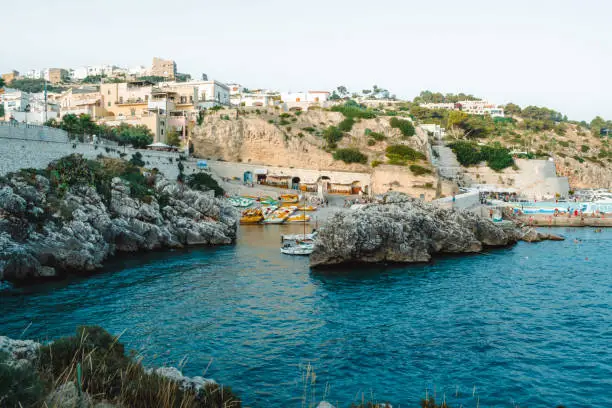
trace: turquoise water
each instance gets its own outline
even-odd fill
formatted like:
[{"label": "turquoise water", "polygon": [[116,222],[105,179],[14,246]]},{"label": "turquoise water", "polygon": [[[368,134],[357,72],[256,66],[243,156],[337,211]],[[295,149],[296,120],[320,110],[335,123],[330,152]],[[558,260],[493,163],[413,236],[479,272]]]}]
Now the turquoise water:
[{"label": "turquoise water", "polygon": [[132,348],[145,352],[148,364],[177,364],[186,357],[185,374],[207,376],[229,385],[252,407],[301,406],[303,368],[310,362],[317,375],[317,398],[328,388],[328,399],[344,406],[361,399],[361,393],[405,407],[414,405],[427,392],[470,407],[507,407],[511,406],[552,407],[562,403],[569,407],[612,406],[612,230],[596,233],[589,229],[554,230],[571,238],[563,242],[521,243],[512,248],[491,251],[484,255],[445,258],[432,264],[407,267],[384,267],[329,273],[312,273],[305,259],[279,255],[278,227],[243,228],[237,247],[171,252],[114,262],[107,272],[95,276],[22,289],[6,289],[0,292],[0,333],[14,337],[51,339],[72,333],[78,324],[98,324],[121,337]]}]

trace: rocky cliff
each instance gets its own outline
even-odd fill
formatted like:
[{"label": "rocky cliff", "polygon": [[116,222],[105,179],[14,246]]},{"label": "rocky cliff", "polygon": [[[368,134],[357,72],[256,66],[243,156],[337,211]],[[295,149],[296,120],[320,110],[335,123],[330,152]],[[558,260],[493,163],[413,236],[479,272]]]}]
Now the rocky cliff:
[{"label": "rocky cliff", "polygon": [[364,263],[387,262],[412,263],[430,261],[436,254],[453,253],[474,253],[482,251],[486,247],[505,246],[513,244],[525,237],[530,241],[555,238],[529,230],[524,231],[511,225],[503,227],[496,224],[471,212],[439,208],[398,193],[389,193],[384,196],[380,202],[347,212],[338,212],[320,228],[310,260],[313,267],[349,263]]},{"label": "rocky cliff", "polygon": [[[313,169],[338,170],[372,172],[371,166],[356,163],[350,164],[334,159],[332,154],[324,149],[325,143],[321,134],[328,126],[337,126],[344,118],[342,113],[316,110],[301,113],[281,113],[271,110],[258,113],[251,111],[236,116],[236,110],[223,110],[218,113],[208,115],[200,126],[194,127],[192,139],[196,155],[205,158],[273,166]],[[426,154],[426,136],[421,132],[410,138],[402,138],[400,131],[391,127],[389,123],[389,117],[377,117],[373,119],[358,119],[337,145],[341,148],[351,147],[358,149],[372,161],[385,161],[385,147],[392,144],[406,144]],[[385,139],[368,145],[370,131],[383,135]]]},{"label": "rocky cliff", "polygon": [[0,280],[15,281],[54,277],[68,273],[85,273],[100,268],[106,259],[118,252],[149,251],[164,248],[175,248],[190,245],[214,245],[229,244],[234,241],[237,227],[237,218],[233,208],[207,192],[196,191],[169,180],[160,174],[149,174],[146,179],[139,169],[125,162],[111,159],[95,161],[88,161],[77,155],[72,155],[50,164],[49,169],[41,171],[27,170],[0,178]]}]

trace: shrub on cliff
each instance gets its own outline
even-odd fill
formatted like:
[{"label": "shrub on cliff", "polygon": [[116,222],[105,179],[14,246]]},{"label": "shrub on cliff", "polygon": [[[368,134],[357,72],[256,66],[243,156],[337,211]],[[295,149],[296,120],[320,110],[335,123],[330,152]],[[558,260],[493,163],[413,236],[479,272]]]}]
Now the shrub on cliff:
[{"label": "shrub on cliff", "polygon": [[201,172],[192,174],[187,177],[187,183],[188,187],[196,190],[205,191],[212,190],[215,192],[215,196],[218,197],[223,196],[225,192],[223,189],[213,177],[206,173]]},{"label": "shrub on cliff", "polygon": [[492,169],[498,171],[514,165],[514,161],[508,149],[497,144],[482,146],[472,142],[462,141],[458,141],[450,145],[449,145],[455,154],[459,163],[463,166],[469,166],[478,164],[486,160],[488,166]]},{"label": "shrub on cliff", "polygon": [[391,145],[386,148],[386,156],[390,159],[397,159],[404,162],[409,161],[414,161],[426,158],[424,154],[408,146],[402,145]]},{"label": "shrub on cliff", "polygon": [[331,148],[335,148],[337,146],[337,142],[341,140],[343,136],[343,132],[336,127],[332,126],[329,126],[323,133],[323,137],[327,144],[327,147]]},{"label": "shrub on cliff", "polygon": [[413,164],[409,166],[409,167],[412,173],[417,176],[428,174],[432,174],[432,170],[422,166],[414,164]]},{"label": "shrub on cliff", "polygon": [[113,336],[98,326],[86,326],[77,328],[76,335],[60,339],[49,345],[41,347],[39,354],[39,371],[44,380],[51,384],[61,384],[71,381],[76,382],[77,364],[82,368],[82,391],[98,399],[114,401],[125,407],[191,407],[214,408],[222,406],[240,407],[240,400],[232,393],[230,388],[220,386],[216,384],[208,384],[200,392],[190,389],[181,389],[179,383],[167,378],[145,370],[138,360],[125,355],[125,350],[118,337]]},{"label": "shrub on cliff", "polygon": [[354,118],[371,119],[376,117],[376,113],[372,110],[352,100],[348,100],[344,105],[340,105],[332,107],[331,111],[337,112],[341,112],[346,118]]},{"label": "shrub on cliff", "polygon": [[407,120],[400,119],[396,117],[392,117],[389,123],[390,123],[391,127],[399,129],[404,137],[410,137],[414,135],[415,133],[415,129],[411,122]]},{"label": "shrub on cliff", "polygon": [[353,148],[347,148],[345,149],[339,149],[334,152],[333,157],[336,160],[341,160],[347,163],[354,163],[367,164],[367,156],[362,153],[357,149]]},{"label": "shrub on cliff", "polygon": [[355,121],[352,117],[348,117],[341,121],[338,125],[338,129],[344,132],[350,132],[355,122]]}]

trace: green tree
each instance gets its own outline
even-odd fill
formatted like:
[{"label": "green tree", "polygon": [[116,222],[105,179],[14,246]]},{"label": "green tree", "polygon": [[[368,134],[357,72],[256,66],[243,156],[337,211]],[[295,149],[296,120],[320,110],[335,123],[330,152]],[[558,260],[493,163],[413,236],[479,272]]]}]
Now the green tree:
[{"label": "green tree", "polygon": [[338,86],[336,90],[337,90],[338,94],[342,96],[343,97],[349,94],[349,93],[346,87],[342,85],[340,86]]},{"label": "green tree", "polygon": [[180,146],[181,142],[181,138],[176,130],[173,129],[168,132],[167,137],[167,144],[171,146],[176,146],[176,147]]},{"label": "green tree", "polygon": [[3,78],[1,76],[0,79],[0,88],[3,88],[5,84],[5,82]]},{"label": "green tree", "polygon": [[506,115],[515,116],[520,116],[522,111],[520,107],[520,106],[517,105],[513,103],[509,103],[504,106],[504,112]]},{"label": "green tree", "polygon": [[396,117],[393,117],[389,122],[392,128],[396,128],[399,129],[404,137],[410,137],[414,135],[415,133],[415,129],[411,122],[407,120],[403,120]]},{"label": "green tree", "polygon": [[590,123],[590,128],[593,135],[598,136],[600,135],[600,131],[601,129],[606,127],[606,122],[602,117],[598,116],[596,116]]}]

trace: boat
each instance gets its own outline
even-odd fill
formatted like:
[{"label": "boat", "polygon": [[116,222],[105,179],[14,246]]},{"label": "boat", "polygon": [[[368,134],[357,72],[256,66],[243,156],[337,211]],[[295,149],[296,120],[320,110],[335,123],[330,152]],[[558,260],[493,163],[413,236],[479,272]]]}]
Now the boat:
[{"label": "boat", "polygon": [[307,234],[290,234],[282,235],[281,238],[281,243],[292,242],[296,243],[299,242],[310,242],[314,241],[314,240],[318,234],[318,232],[314,231],[314,232]]},{"label": "boat", "polygon": [[314,248],[313,244],[304,243],[297,245],[292,245],[288,244],[282,247],[280,250],[282,254],[291,255],[302,256],[306,256],[312,254]]},{"label": "boat", "polygon": [[232,197],[228,198],[228,200],[231,205],[235,207],[240,207],[245,208],[250,206],[253,204],[254,200],[249,198],[239,197]]},{"label": "boat", "polygon": [[248,209],[244,211],[243,212],[240,220],[240,224],[257,224],[261,222],[264,218],[263,211],[259,208],[255,209]]},{"label": "boat", "polygon": [[263,220],[263,223],[268,224],[280,224],[285,222],[286,220],[294,211],[287,208],[281,207],[276,210],[269,215],[268,217]]},{"label": "boat", "polygon": [[276,206],[263,206],[262,209],[264,218],[266,218],[275,211],[278,207]]},{"label": "boat", "polygon": [[297,203],[299,200],[299,196],[296,194],[284,194],[279,196],[279,198],[281,202],[286,203]]},{"label": "boat", "polygon": [[280,201],[276,200],[269,196],[265,196],[260,198],[260,202],[263,206],[264,205],[278,206],[279,202]]},{"label": "boat", "polygon": [[318,210],[316,206],[306,205],[308,206],[301,206],[296,209],[299,211],[306,211],[310,212]]},{"label": "boat", "polygon": [[287,218],[287,222],[294,223],[299,223],[303,222],[305,223],[310,221],[310,216],[303,214],[297,214],[295,215],[290,216]]}]

